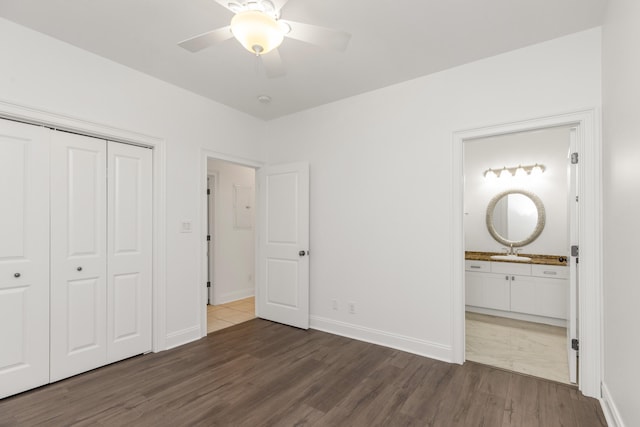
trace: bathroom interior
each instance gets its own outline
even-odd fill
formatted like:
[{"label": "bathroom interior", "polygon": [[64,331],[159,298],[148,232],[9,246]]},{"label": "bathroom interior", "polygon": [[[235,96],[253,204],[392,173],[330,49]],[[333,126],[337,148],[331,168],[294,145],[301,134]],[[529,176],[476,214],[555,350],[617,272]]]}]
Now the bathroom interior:
[{"label": "bathroom interior", "polygon": [[466,344],[465,355],[467,360],[569,384],[577,383],[577,323],[576,302],[577,276],[574,272],[577,253],[571,251],[571,246],[577,244],[576,181],[577,165],[571,163],[572,142],[578,129],[564,126],[503,135],[467,141],[464,145],[464,186]]}]

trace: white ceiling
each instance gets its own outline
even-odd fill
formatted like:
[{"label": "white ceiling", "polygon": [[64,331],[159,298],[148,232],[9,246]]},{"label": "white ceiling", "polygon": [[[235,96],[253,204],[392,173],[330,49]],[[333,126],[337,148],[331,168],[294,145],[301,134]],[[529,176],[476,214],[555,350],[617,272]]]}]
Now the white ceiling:
[{"label": "white ceiling", "polygon": [[[197,53],[191,53],[177,46],[178,41],[228,24],[233,14],[213,0],[0,0],[0,16],[257,117],[267,120],[449,68],[479,59],[597,26],[602,22],[606,0],[290,0],[282,11],[282,18],[349,31],[353,36],[345,53],[330,51],[287,38],[279,49],[287,72],[283,78],[267,79],[256,58],[233,39]],[[265,94],[273,98],[269,106],[259,103],[256,96]]]}]

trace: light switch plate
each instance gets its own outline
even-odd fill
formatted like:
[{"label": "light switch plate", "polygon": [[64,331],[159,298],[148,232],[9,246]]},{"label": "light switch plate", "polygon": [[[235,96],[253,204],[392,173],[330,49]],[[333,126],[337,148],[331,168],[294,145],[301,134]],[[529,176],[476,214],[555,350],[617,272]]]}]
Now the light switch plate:
[{"label": "light switch plate", "polygon": [[185,233],[191,233],[192,231],[192,221],[190,220],[184,220],[186,221],[182,221],[180,227],[180,232]]}]

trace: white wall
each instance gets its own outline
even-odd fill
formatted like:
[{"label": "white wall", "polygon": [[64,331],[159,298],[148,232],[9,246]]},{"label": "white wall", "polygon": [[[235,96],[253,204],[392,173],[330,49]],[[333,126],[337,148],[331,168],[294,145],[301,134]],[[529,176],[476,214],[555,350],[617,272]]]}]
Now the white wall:
[{"label": "white wall", "polygon": [[[166,257],[167,345],[176,345],[200,336],[199,289],[199,257],[200,243],[203,233],[200,229],[200,157],[202,147],[240,157],[259,160],[264,157],[257,131],[263,126],[262,122],[221,105],[64,43],[7,21],[0,19],[0,50],[2,54],[2,65],[0,69],[0,98],[3,100],[165,139],[166,143],[166,196],[167,250]],[[194,233],[179,233],[180,221],[193,220]]]},{"label": "white wall", "polygon": [[640,58],[640,3],[636,0],[610,0],[603,29],[603,137],[604,247],[604,388],[617,408],[620,419],[627,426],[640,426],[640,400],[637,386],[640,382],[640,371],[637,364],[640,351],[637,328],[640,324],[640,287],[638,283],[637,257],[640,238],[640,147]]},{"label": "white wall", "polygon": [[[379,342],[431,356],[451,360],[452,328],[452,258],[452,135],[454,131],[600,106],[600,29],[593,29],[368,93],[269,122],[269,159],[273,162],[309,160],[311,176],[311,326]],[[356,314],[347,314],[346,303],[356,302]],[[332,310],[332,299],[338,299],[339,310]]]},{"label": "white wall", "polygon": [[[216,175],[217,181],[214,198],[215,203],[214,216],[213,244],[214,264],[212,281],[213,293],[213,304],[220,304],[251,296],[255,294],[254,267],[255,239],[254,235],[255,213],[255,169],[238,165],[224,161],[208,159],[208,173]],[[235,210],[236,200],[236,185],[249,190],[252,195],[248,211],[250,215],[250,228],[238,227],[236,220]],[[247,206],[238,206],[240,210],[245,210]]]},{"label": "white wall", "polygon": [[[567,205],[568,190],[567,181],[567,172],[570,129],[565,127],[513,134],[471,141],[464,143],[465,169],[465,250],[477,251],[501,252],[503,245],[499,243],[490,235],[486,226],[486,212],[489,201],[497,194],[510,189],[522,189],[534,193],[541,199],[546,211],[546,224],[541,235],[532,243],[522,248],[522,252],[529,254],[568,255]],[[536,176],[513,177],[505,183],[502,179],[489,180],[484,177],[484,172],[490,168],[514,167],[520,165],[533,165],[537,163],[545,165],[546,169],[542,175]]]}]

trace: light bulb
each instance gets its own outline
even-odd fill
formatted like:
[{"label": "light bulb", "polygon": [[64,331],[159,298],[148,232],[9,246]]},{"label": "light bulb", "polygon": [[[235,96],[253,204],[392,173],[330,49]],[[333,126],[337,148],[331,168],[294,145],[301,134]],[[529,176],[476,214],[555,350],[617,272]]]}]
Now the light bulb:
[{"label": "light bulb", "polygon": [[524,168],[520,165],[519,165],[515,172],[515,176],[518,177],[523,177],[527,175],[527,173]]},{"label": "light bulb", "polygon": [[497,177],[497,175],[495,171],[491,169],[487,169],[489,170],[485,171],[484,176],[486,179],[491,181],[496,179]]},{"label": "light bulb", "polygon": [[500,173],[500,178],[503,180],[507,180],[511,178],[512,176],[511,172],[505,167],[504,167]]},{"label": "light bulb", "polygon": [[541,166],[536,163],[532,169],[531,170],[530,174],[533,176],[537,176],[542,174],[543,170]]}]

